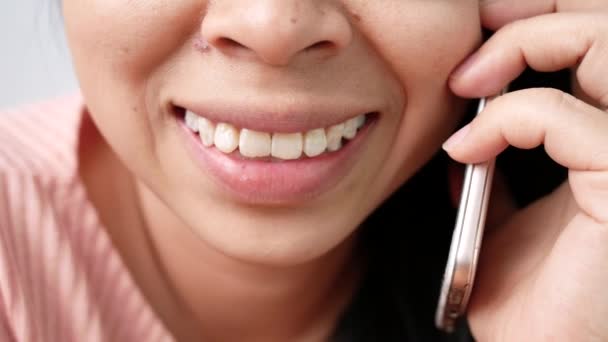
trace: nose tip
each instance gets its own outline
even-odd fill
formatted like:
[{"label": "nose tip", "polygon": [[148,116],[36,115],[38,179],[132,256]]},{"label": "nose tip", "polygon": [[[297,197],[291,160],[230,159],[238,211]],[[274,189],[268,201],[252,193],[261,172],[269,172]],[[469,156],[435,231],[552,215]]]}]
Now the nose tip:
[{"label": "nose tip", "polygon": [[349,44],[352,38],[352,29],[346,16],[337,8],[319,8],[318,1],[276,0],[261,0],[257,1],[245,0],[236,5],[224,8],[211,6],[204,18],[201,28],[201,34],[211,46],[225,54],[235,57],[254,57],[268,64],[282,66],[287,65],[298,56],[304,54],[324,58],[336,55]]}]

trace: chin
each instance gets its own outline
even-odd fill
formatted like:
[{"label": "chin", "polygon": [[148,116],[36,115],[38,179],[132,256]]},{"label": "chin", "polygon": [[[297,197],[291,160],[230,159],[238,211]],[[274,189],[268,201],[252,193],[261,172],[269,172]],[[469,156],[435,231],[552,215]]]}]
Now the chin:
[{"label": "chin", "polygon": [[196,219],[201,215],[187,215],[197,211],[184,210],[181,216],[186,217],[195,239],[203,243],[202,247],[209,246],[209,252],[253,264],[259,264],[275,267],[286,267],[309,263],[333,253],[340,253],[349,248],[357,230],[358,222],[341,222],[345,216],[337,207],[328,215],[321,216],[312,209],[302,209],[235,207],[229,205],[223,208],[215,207],[210,209],[204,219]]}]

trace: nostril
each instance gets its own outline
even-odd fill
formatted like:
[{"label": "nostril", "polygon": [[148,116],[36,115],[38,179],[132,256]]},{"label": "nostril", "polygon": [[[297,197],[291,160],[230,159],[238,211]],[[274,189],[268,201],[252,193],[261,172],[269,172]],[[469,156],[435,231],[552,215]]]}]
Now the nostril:
[{"label": "nostril", "polygon": [[246,46],[233,39],[225,37],[221,37],[216,40],[216,45],[220,48],[247,48]]},{"label": "nostril", "polygon": [[311,45],[304,50],[309,51],[320,50],[329,49],[330,49],[334,47],[336,45],[330,41],[326,40],[323,40]]}]

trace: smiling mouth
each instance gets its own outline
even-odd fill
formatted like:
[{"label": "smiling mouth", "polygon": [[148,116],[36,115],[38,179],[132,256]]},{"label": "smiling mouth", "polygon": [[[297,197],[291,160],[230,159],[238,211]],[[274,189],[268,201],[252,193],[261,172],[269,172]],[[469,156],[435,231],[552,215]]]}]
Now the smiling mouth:
[{"label": "smiling mouth", "polygon": [[293,160],[307,159],[319,157],[339,151],[351,141],[355,139],[364,128],[378,119],[378,112],[368,112],[348,119],[339,123],[323,127],[308,129],[298,132],[265,132],[246,128],[225,122],[214,122],[207,118],[197,114],[190,110],[177,107],[175,114],[193,134],[197,136],[203,146],[240,159],[273,162],[281,162]]},{"label": "smiling mouth", "polygon": [[199,111],[208,115],[203,116],[182,107],[174,107],[173,112],[177,130],[194,164],[228,195],[236,201],[250,204],[271,205],[293,205],[307,201],[328,191],[344,181],[367,150],[365,146],[380,117],[380,112],[364,110],[344,112],[337,111],[309,111],[310,116],[272,113],[262,114],[258,107],[254,112],[245,108],[216,111],[204,108]]}]

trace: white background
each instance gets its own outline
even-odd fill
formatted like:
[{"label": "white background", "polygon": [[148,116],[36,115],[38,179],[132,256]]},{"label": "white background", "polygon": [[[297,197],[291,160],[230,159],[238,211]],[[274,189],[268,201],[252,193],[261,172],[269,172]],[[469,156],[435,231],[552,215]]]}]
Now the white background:
[{"label": "white background", "polygon": [[69,53],[66,46],[63,30],[60,7],[60,0],[0,0],[0,109],[49,98],[63,94],[78,89],[73,73]]}]

